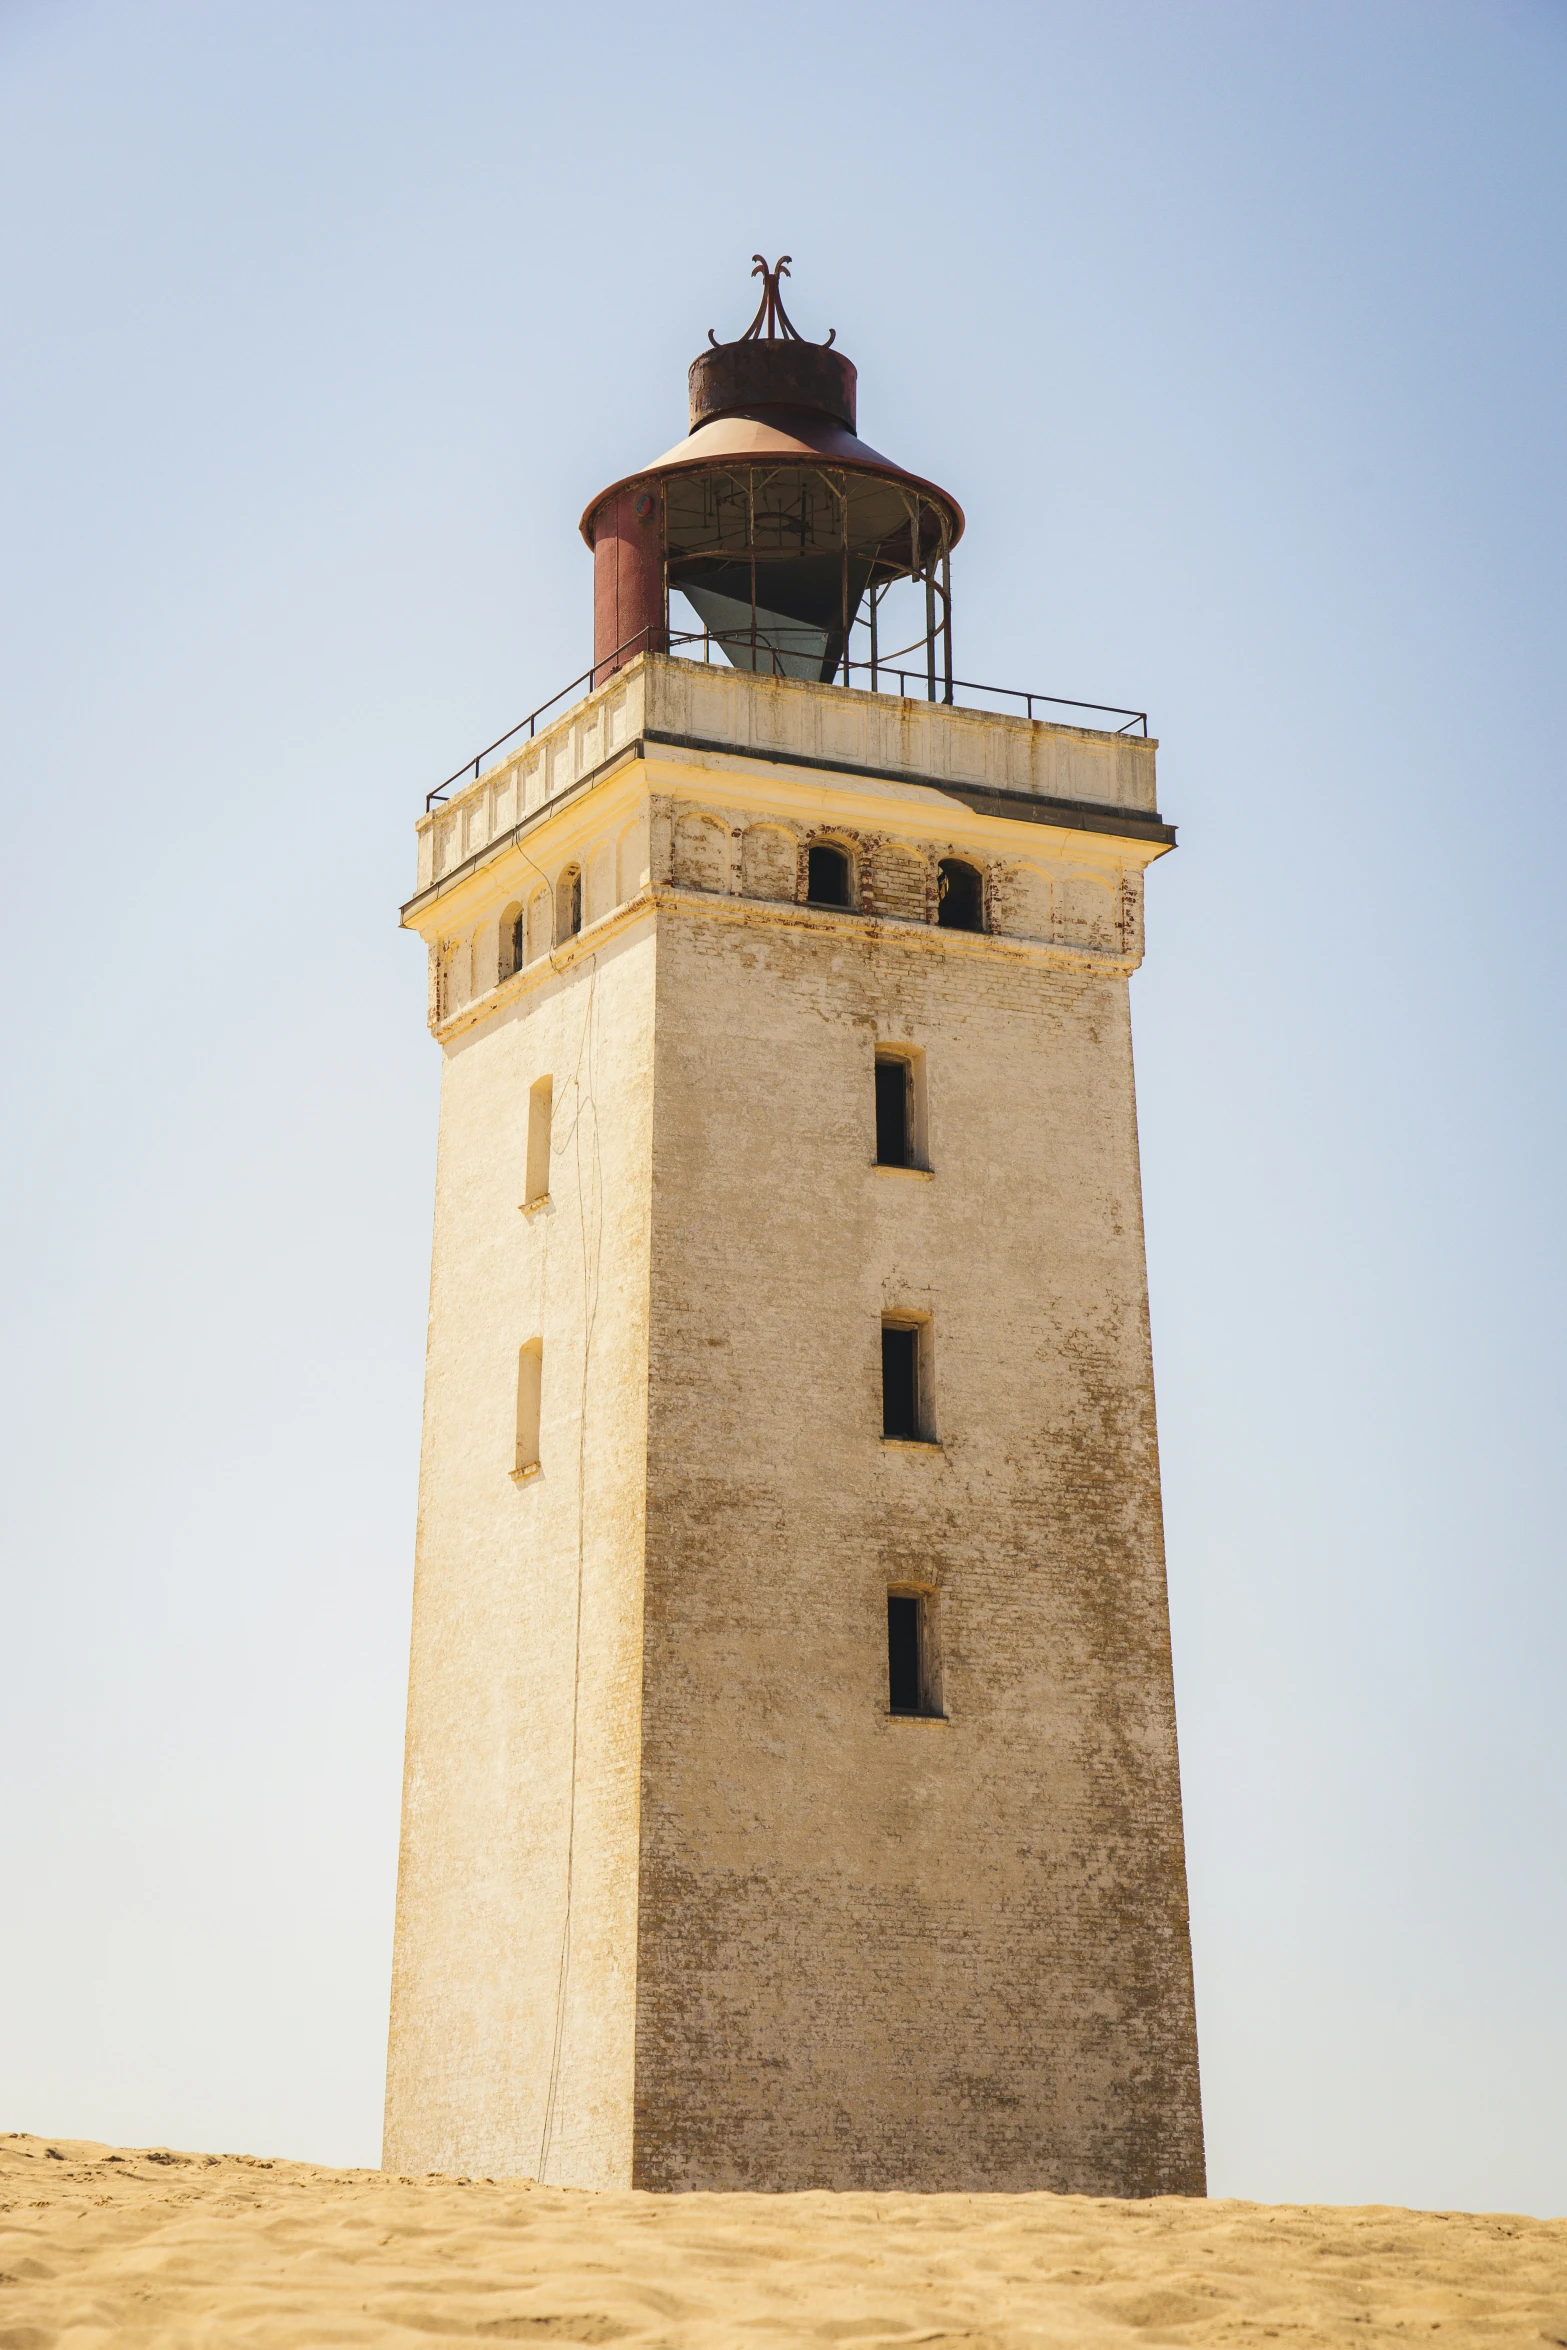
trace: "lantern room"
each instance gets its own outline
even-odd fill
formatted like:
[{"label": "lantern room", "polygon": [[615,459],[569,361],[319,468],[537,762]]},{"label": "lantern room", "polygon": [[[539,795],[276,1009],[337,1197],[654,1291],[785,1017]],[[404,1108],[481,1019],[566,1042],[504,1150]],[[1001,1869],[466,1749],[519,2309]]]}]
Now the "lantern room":
[{"label": "lantern room", "polygon": [[[788,318],[779,290],[790,256],[771,266],[758,254],[753,273],[764,285],[756,316],[737,341],[711,344],[689,368],[689,437],[645,468],[598,493],[582,516],[581,531],[594,556],[594,686],[641,652],[702,649],[754,673],[908,693],[915,678],[930,700],[953,700],[950,555],[965,525],[957,500],[857,438],[857,374],[830,334],[822,345],[804,341]],[[884,599],[902,582],[916,593],[897,601],[904,621],[889,644]],[[677,595],[698,625],[683,628]]]}]

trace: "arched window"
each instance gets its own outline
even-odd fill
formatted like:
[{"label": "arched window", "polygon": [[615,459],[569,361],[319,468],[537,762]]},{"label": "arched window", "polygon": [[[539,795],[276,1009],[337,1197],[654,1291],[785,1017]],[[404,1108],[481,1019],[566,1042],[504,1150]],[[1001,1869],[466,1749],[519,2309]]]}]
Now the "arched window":
[{"label": "arched window", "polygon": [[560,876],[556,885],[556,942],[559,946],[580,933],[582,925],[582,878],[580,866],[570,865]]},{"label": "arched window", "polygon": [[500,918],[498,944],[497,983],[502,983],[523,968],[526,958],[525,926],[521,904],[514,903],[506,908]]},{"label": "arched window", "polygon": [[846,908],[850,905],[849,882],[849,858],[843,850],[827,845],[813,845],[808,850],[807,903],[820,906]]},{"label": "arched window", "polygon": [[938,922],[941,926],[976,932],[983,930],[981,876],[972,865],[958,859],[944,859],[939,863]]},{"label": "arched window", "polygon": [[469,1000],[472,953],[470,944],[466,940],[454,939],[445,943],[441,948],[439,988],[439,1015],[447,1018]]}]

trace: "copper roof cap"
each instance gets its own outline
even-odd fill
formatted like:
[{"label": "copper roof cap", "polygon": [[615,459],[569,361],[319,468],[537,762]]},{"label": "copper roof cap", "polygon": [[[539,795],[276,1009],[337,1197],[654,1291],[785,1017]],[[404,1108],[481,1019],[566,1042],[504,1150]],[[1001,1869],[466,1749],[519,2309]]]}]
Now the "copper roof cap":
[{"label": "copper roof cap", "polygon": [[757,254],[752,275],[762,277],[765,289],[755,317],[739,340],[721,345],[709,329],[709,347],[692,364],[688,374],[689,432],[687,439],[598,493],[583,512],[579,528],[587,545],[594,545],[592,522],[601,507],[631,482],[717,464],[815,462],[878,475],[904,483],[945,508],[950,517],[950,544],[963,534],[964,516],[954,497],[926,479],[914,475],[857,437],[857,372],[852,361],[833,348],[835,329],[820,346],[802,340],[783,309],[778,281],[790,272],[787,254],[772,268]]}]

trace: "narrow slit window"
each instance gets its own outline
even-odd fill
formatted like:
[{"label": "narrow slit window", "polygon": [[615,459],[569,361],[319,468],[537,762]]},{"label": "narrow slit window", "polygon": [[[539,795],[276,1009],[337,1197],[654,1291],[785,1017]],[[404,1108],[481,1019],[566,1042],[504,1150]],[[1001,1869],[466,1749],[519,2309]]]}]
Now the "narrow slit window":
[{"label": "narrow slit window", "polygon": [[939,866],[938,895],[938,924],[975,933],[983,930],[981,875],[972,865],[957,859],[943,859]]},{"label": "narrow slit window", "polygon": [[516,1415],[516,1454],[514,1474],[520,1477],[539,1469],[542,1372],[542,1341],[534,1338],[519,1351]]},{"label": "narrow slit window", "polygon": [[553,1077],[546,1076],[535,1083],[529,1093],[525,1177],[525,1207],[534,1207],[549,1197]]},{"label": "narrow slit window", "polygon": [[525,954],[522,933],[523,923],[521,905],[512,904],[500,916],[497,947],[497,984],[503,983],[524,966]]},{"label": "narrow slit window", "polygon": [[918,1714],[926,1710],[925,1695],[923,1602],[917,1594],[889,1592],[887,1599],[887,1634],[889,1711],[894,1714]]},{"label": "narrow slit window", "polygon": [[571,865],[562,873],[556,886],[557,906],[557,929],[556,942],[559,946],[580,933],[582,926],[582,875],[579,866]]},{"label": "narrow slit window", "polygon": [[918,1440],[920,1436],[919,1330],[913,1325],[884,1321],[882,1333],[883,1433],[886,1438]]},{"label": "narrow slit window", "polygon": [[828,846],[813,846],[808,850],[807,873],[807,901],[813,905],[845,908],[849,907],[849,861],[844,851]]},{"label": "narrow slit window", "polygon": [[876,1154],[877,1164],[896,1167],[908,1167],[913,1163],[911,1147],[911,1071],[909,1063],[901,1057],[877,1054],[875,1062]]}]

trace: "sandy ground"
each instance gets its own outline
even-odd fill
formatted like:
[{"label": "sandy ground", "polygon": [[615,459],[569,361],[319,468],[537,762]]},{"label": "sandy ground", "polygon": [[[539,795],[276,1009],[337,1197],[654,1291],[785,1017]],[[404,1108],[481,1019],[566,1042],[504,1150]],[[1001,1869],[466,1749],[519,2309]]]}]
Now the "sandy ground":
[{"label": "sandy ground", "polygon": [[1567,2345],[1567,2219],[1166,2200],[1135,2204],[1049,2196],[595,2194],[484,2180],[394,2177],[255,2158],[128,2150],[17,2135],[0,2138],[0,2350],[86,2350],[100,2344],[316,2346],[523,2342],[671,2346],[671,2350],[790,2350],[790,2345],[1094,2346],[1131,2343],[1333,2345],[1442,2342]]}]

